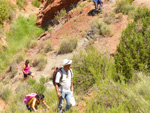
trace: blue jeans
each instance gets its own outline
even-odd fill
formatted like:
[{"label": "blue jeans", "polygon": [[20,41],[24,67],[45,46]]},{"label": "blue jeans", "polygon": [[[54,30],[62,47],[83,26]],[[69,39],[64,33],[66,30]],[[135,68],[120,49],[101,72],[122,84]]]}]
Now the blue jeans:
[{"label": "blue jeans", "polygon": [[[59,100],[58,111],[60,113],[66,113],[64,112],[71,108],[71,92],[66,92],[68,93],[62,93],[62,95]],[[64,99],[66,99],[66,103],[67,103],[65,108],[62,112],[63,103]]]}]

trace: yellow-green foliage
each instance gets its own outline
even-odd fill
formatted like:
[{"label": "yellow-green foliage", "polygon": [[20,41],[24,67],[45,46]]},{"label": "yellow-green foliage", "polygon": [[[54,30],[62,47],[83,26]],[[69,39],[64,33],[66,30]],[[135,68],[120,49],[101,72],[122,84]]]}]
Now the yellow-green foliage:
[{"label": "yellow-green foliage", "polygon": [[8,19],[9,15],[9,10],[10,10],[7,4],[7,1],[1,0],[0,3],[0,24],[4,21]]},{"label": "yellow-green foliage", "polygon": [[111,29],[110,26],[109,26],[105,23],[102,21],[97,19],[97,21],[96,19],[93,23],[93,26],[97,28],[98,29],[98,33],[99,35],[108,36],[112,36],[113,34]]},{"label": "yellow-green foliage", "polygon": [[55,14],[55,19],[58,20],[65,16],[66,15],[66,11],[67,10],[64,9],[60,10],[57,14],[56,16]]},{"label": "yellow-green foliage", "polygon": [[16,20],[17,21],[11,24],[10,32],[7,33],[7,35],[8,41],[7,39],[8,48],[2,51],[1,49],[0,53],[1,55],[0,60],[1,64],[0,62],[0,73],[6,70],[7,68],[11,63],[14,59],[13,58],[18,52],[22,52],[22,55],[24,51],[27,47],[26,45],[30,46],[30,41],[37,38],[38,37],[44,32],[44,30],[38,27],[34,24],[36,22],[36,18],[34,17],[27,18],[21,17],[20,17]]},{"label": "yellow-green foliage", "polygon": [[[110,77],[115,78],[115,71],[113,63],[112,65],[112,60],[110,59],[106,56],[100,55],[102,54],[98,53],[99,52],[93,49],[95,48],[91,48],[87,50],[87,53],[81,52],[80,54],[74,55],[73,60],[73,62],[72,67],[75,74],[74,78],[74,86],[77,94],[78,93],[84,93],[88,91],[93,85],[106,77]],[[114,72],[112,72],[112,69],[114,69]]]},{"label": "yellow-green foliage", "polygon": [[116,3],[116,5],[115,12],[118,13],[128,14],[129,12],[134,10],[134,6],[132,5],[132,1],[134,0],[117,0]]},{"label": "yellow-green foliage", "polygon": [[22,9],[24,5],[25,7],[26,0],[16,0],[17,4],[21,10],[21,7]]},{"label": "yellow-green foliage", "polygon": [[41,1],[39,0],[32,0],[32,4],[36,7],[39,7],[41,3]]},{"label": "yellow-green foliage", "polygon": [[59,52],[57,53],[62,54],[69,53],[73,51],[75,48],[76,50],[77,44],[77,38],[73,38],[69,39],[64,39],[60,45]]}]

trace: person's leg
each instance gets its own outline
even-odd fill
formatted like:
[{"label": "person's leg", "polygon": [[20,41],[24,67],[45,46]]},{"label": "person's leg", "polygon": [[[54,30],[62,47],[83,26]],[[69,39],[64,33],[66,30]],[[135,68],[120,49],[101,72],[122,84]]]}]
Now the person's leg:
[{"label": "person's leg", "polygon": [[66,93],[65,97],[67,105],[66,103],[66,106],[64,112],[70,109],[71,107],[71,92],[67,92],[69,93]]},{"label": "person's leg", "polygon": [[28,75],[24,74],[24,84],[26,82],[27,76]]},{"label": "person's leg", "polygon": [[32,72],[31,71],[28,75],[32,76],[33,79],[34,76]]},{"label": "person's leg", "polygon": [[95,10],[99,9],[98,8],[98,5],[94,0]]},{"label": "person's leg", "polygon": [[58,110],[57,112],[62,113],[62,110],[64,98],[65,94],[63,92],[62,95],[59,99]]}]

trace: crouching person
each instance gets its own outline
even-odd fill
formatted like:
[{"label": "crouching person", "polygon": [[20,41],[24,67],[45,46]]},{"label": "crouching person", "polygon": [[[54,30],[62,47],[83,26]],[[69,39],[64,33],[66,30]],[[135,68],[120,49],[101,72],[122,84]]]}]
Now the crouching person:
[{"label": "crouching person", "polygon": [[24,101],[26,104],[27,109],[31,112],[32,111],[37,111],[38,107],[38,106],[40,103],[44,104],[47,109],[50,110],[50,107],[45,103],[44,99],[44,95],[43,94],[39,94],[34,93],[30,94],[26,96],[25,95]]},{"label": "crouching person", "polygon": [[[55,82],[56,93],[57,93],[59,100],[58,107],[58,111],[59,113],[63,113],[69,109],[70,109],[71,105],[71,98],[72,94],[71,91],[73,91],[73,82],[72,77],[73,79],[73,74],[71,68],[71,66],[72,60],[65,59],[64,61],[63,59],[63,68],[59,69],[61,70],[57,72]],[[66,101],[66,106],[64,110],[62,110],[64,98]]]}]

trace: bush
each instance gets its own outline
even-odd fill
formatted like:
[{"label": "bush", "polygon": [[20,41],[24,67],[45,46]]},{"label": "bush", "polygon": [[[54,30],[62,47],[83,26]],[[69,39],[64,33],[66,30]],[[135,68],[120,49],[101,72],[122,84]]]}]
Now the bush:
[{"label": "bush", "polygon": [[57,13],[57,16],[56,14],[54,18],[57,20],[58,20],[65,16],[66,14],[66,10],[65,9],[61,9],[63,10],[59,10],[61,11]]},{"label": "bush", "polygon": [[36,83],[36,80],[34,79],[29,78],[28,80],[27,78],[27,83],[30,85],[32,85]]},{"label": "bush", "polygon": [[113,34],[111,28],[106,24],[102,21],[100,20],[96,20],[93,22],[93,26],[97,28],[98,29],[98,33],[99,35],[108,36],[112,36]]},{"label": "bush", "polygon": [[105,23],[110,24],[114,22],[115,20],[115,13],[106,13],[105,12],[104,17],[103,19]]},{"label": "bush", "polygon": [[1,0],[0,3],[0,24],[1,24],[6,20],[8,19],[9,15],[9,10],[11,9],[8,8],[7,1]]},{"label": "bush", "polygon": [[77,39],[76,38],[72,38],[68,40],[68,39],[62,41],[62,44],[61,42],[58,54],[63,54],[72,52],[75,48],[76,50],[77,44]]},{"label": "bush", "polygon": [[44,69],[47,63],[47,59],[44,58],[44,56],[39,56],[34,60],[33,65],[35,68],[37,66],[39,71],[45,70]]},{"label": "bush", "polygon": [[115,55],[115,61],[117,72],[123,75],[127,80],[132,78],[134,70],[135,71],[148,71],[150,68],[150,57],[149,59],[150,54],[149,50],[150,45],[149,40],[150,42],[149,36],[150,38],[150,33],[149,29],[150,21],[149,22],[150,16],[150,11],[147,10],[149,9],[145,9],[139,8],[136,12],[134,20],[135,21],[128,25],[128,26],[122,33],[121,40],[119,45],[117,49],[117,53]]},{"label": "bush", "polygon": [[47,53],[52,50],[51,44],[49,43],[48,42],[44,50],[46,53]]},{"label": "bush", "polygon": [[84,93],[88,91],[89,89],[93,87],[93,85],[100,82],[100,80],[104,79],[106,76],[113,77],[115,76],[115,71],[114,67],[111,62],[111,60],[109,60],[107,56],[101,55],[95,50],[93,49],[95,48],[91,48],[87,50],[87,53],[82,53],[73,56],[73,61],[72,66],[74,74],[75,75],[73,79],[74,83],[74,88],[77,94],[78,93]]},{"label": "bush", "polygon": [[42,76],[40,78],[40,83],[43,84],[47,83],[49,80],[49,79]]},{"label": "bush", "polygon": [[25,6],[26,0],[16,0],[16,2],[20,9],[24,8],[22,7]]},{"label": "bush", "polygon": [[32,4],[36,7],[39,7],[41,3],[41,1],[37,0],[32,0]]},{"label": "bush", "polygon": [[129,14],[129,12],[134,10],[134,6],[131,4],[133,0],[118,0],[116,1],[116,5],[115,12],[118,13]]},{"label": "bush", "polygon": [[9,102],[8,101],[10,98],[12,94],[12,92],[10,88],[6,87],[7,88],[3,88],[2,91],[2,98],[5,102]]},{"label": "bush", "polygon": [[42,93],[43,94],[46,89],[46,88],[43,84],[35,83],[32,88],[32,92],[34,92],[38,94]]}]

